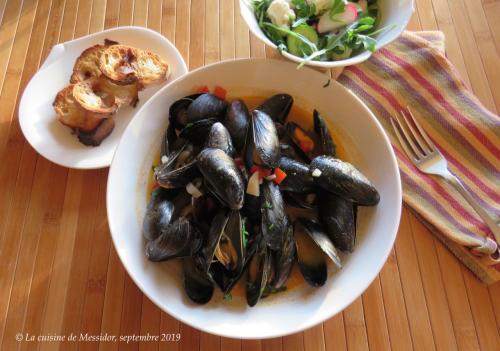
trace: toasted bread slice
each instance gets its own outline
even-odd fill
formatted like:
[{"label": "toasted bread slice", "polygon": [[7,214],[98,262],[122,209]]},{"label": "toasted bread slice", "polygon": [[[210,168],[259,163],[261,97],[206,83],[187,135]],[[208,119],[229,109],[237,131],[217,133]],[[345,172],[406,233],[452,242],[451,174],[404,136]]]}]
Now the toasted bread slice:
[{"label": "toasted bread slice", "polygon": [[77,131],[79,141],[85,145],[94,146],[99,146],[104,139],[111,134],[114,128],[115,124],[113,118],[108,118],[104,119],[101,119],[99,125],[91,131]]},{"label": "toasted bread slice", "polygon": [[73,95],[73,85],[69,85],[58,93],[53,103],[53,106],[60,122],[69,127],[83,131],[92,131],[99,125],[103,118],[109,117],[109,114],[101,114],[93,113],[84,109],[75,99]]},{"label": "toasted bread slice", "polygon": [[126,85],[119,85],[112,82],[111,80],[104,76],[101,76],[98,83],[96,88],[101,91],[115,97],[115,103],[119,106],[130,105],[133,107],[135,107],[138,101],[139,83],[134,83]]},{"label": "toasted bread slice", "polygon": [[89,111],[100,114],[110,114],[115,112],[118,107],[115,101],[115,96],[100,89],[99,78],[92,78],[73,85],[73,97],[83,108]]},{"label": "toasted bread slice", "polygon": [[144,50],[140,50],[138,55],[136,61],[132,63],[137,76],[140,83],[146,86],[164,81],[167,79],[170,73],[168,64],[163,60],[156,54],[149,51]]},{"label": "toasted bread slice", "polygon": [[157,55],[151,52],[123,45],[112,45],[102,53],[100,67],[102,73],[117,84],[130,84],[137,81],[143,86],[145,86],[166,80],[169,74],[169,69],[168,64]]},{"label": "toasted bread slice", "polygon": [[102,75],[102,73],[100,70],[100,58],[103,51],[109,46],[118,44],[117,42],[106,39],[105,38],[104,45],[95,45],[84,50],[81,54],[77,59],[73,68],[73,72],[70,79],[70,83],[77,83],[92,78],[96,78]]}]

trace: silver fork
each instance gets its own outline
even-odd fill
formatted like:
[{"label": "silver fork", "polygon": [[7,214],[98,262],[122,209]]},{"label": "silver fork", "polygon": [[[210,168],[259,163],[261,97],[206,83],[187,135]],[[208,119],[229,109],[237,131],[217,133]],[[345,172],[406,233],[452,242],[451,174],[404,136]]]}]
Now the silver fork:
[{"label": "silver fork", "polygon": [[405,151],[408,157],[421,172],[440,176],[453,185],[469,203],[483,220],[493,233],[498,244],[500,244],[500,223],[496,223],[489,215],[474,199],[459,179],[450,172],[447,167],[447,162],[415,118],[408,106],[406,111],[400,111],[402,118],[391,118],[392,125],[401,145]]}]

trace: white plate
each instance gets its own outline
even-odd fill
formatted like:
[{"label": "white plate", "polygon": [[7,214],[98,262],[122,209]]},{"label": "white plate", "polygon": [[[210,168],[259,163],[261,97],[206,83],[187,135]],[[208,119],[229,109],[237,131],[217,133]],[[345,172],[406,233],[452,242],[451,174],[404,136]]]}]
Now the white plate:
[{"label": "white plate", "polygon": [[[376,49],[378,50],[398,38],[405,29],[409,22],[414,11],[415,5],[415,0],[379,0],[378,3],[380,14],[380,20],[377,28],[392,27],[392,29],[383,32],[376,36],[377,40]],[[266,36],[259,26],[254,14],[251,4],[253,0],[240,0],[240,11],[251,32],[258,38],[266,44],[276,49],[276,45]],[[349,58],[335,61],[311,61],[305,64],[312,66],[327,68],[350,66],[360,63],[368,59],[373,54],[369,51],[365,50]],[[300,63],[305,60],[287,52],[282,52],[283,56],[292,61]]]},{"label": "white plate", "polygon": [[[27,140],[37,152],[54,163],[70,168],[85,169],[103,168],[110,165],[116,147],[126,127],[134,115],[149,98],[164,85],[187,73],[187,67],[182,57],[173,44],[157,32],[141,27],[120,27],[93,34],[54,46],[44,63],[33,77],[26,88],[21,99],[19,110],[19,119],[21,128]],[[76,136],[72,134],[70,128],[63,125],[57,120],[52,104],[57,92],[68,84],[75,61],[84,49],[97,44],[102,44],[105,38],[143,49],[147,49],[160,55],[170,66],[171,74],[167,82],[150,87],[139,93],[139,102],[135,109],[129,106],[120,108],[114,117],[115,121],[115,127],[112,133],[97,147],[86,146],[80,143]]]},{"label": "white plate", "polygon": [[[215,64],[191,72],[161,90],[145,104],[127,128],[118,147],[109,172],[107,195],[107,209],[112,238],[119,256],[130,276],[141,290],[159,307],[181,321],[209,333],[238,338],[267,338],[293,333],[315,325],[344,309],[366,289],[381,269],[392,247],[398,227],[401,209],[401,185],[395,156],[388,140],[377,120],[362,102],[350,92],[336,82],[324,87],[327,77],[309,68],[296,70],[295,64],[283,61],[246,59]],[[325,286],[315,289],[304,284],[287,292],[268,297],[252,308],[247,307],[244,297],[233,296],[233,301],[225,303],[217,290],[209,304],[201,306],[190,303],[183,290],[182,275],[178,262],[152,263],[145,258],[141,227],[147,199],[147,180],[154,157],[159,151],[161,137],[167,124],[167,112],[170,105],[178,99],[193,92],[195,88],[204,85],[211,87],[219,85],[227,89],[229,96],[269,96],[273,93],[284,92],[291,94],[299,106],[317,108],[342,136],[351,161],[374,182],[382,197],[378,207],[360,208],[355,252],[345,259],[343,269],[335,275],[332,270]]]}]

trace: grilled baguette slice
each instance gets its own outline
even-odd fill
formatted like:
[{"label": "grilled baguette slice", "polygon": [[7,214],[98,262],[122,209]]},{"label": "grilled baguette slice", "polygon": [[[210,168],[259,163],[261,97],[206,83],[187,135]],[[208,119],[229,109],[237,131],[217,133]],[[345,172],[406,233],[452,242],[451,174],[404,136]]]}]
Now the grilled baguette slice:
[{"label": "grilled baguette slice", "polygon": [[119,44],[117,42],[106,39],[105,38],[104,45],[99,44],[88,48],[82,52],[75,62],[73,69],[73,72],[70,79],[70,83],[77,83],[91,78],[95,78],[100,76],[103,74],[100,70],[100,58],[102,53],[105,49],[111,45]]},{"label": "grilled baguette slice", "polygon": [[104,118],[106,119],[101,119],[99,125],[91,131],[77,131],[79,141],[85,145],[92,146],[99,146],[104,139],[111,134],[114,128],[115,123],[113,118]]},{"label": "grilled baguette slice", "polygon": [[87,132],[94,130],[99,125],[103,118],[107,118],[111,114],[100,114],[85,110],[76,100],[73,95],[73,85],[69,85],[58,93],[53,103],[53,106],[56,112],[58,118],[61,123],[76,130]]},{"label": "grilled baguette slice", "polygon": [[123,45],[113,45],[104,50],[101,56],[100,69],[102,73],[116,84],[130,84],[137,81],[141,86],[147,86],[151,84],[163,81],[167,79],[169,74],[169,65],[157,55],[151,52]]},{"label": "grilled baguette slice", "polygon": [[115,96],[101,90],[99,86],[100,78],[93,78],[74,84],[72,93],[74,98],[85,110],[104,115],[116,112],[118,107],[115,101]]},{"label": "grilled baguette slice", "polygon": [[111,95],[115,97],[115,104],[119,106],[129,105],[135,107],[139,100],[138,96],[139,88],[139,83],[134,83],[126,85],[119,85],[112,82],[111,80],[104,76],[101,76],[97,84],[96,88],[102,92]]}]

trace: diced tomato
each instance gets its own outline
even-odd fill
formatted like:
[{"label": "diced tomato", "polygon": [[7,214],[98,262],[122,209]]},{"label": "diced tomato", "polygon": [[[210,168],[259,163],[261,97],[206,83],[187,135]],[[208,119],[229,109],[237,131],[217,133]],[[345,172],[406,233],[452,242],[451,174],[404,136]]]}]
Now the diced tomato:
[{"label": "diced tomato", "polygon": [[276,169],[275,167],[274,173],[276,177],[275,176],[274,182],[279,185],[287,176],[287,175],[283,170],[278,167]]},{"label": "diced tomato", "polygon": [[209,91],[208,85],[207,87],[206,85],[201,87],[196,91],[199,93],[208,93]]},{"label": "diced tomato", "polygon": [[244,165],[244,162],[242,158],[235,158],[234,161],[236,164],[236,165],[240,166],[240,167]]},{"label": "diced tomato", "polygon": [[260,169],[260,167],[256,165],[252,165],[252,167],[250,169],[250,173],[252,174],[259,171]]},{"label": "diced tomato", "polygon": [[299,143],[299,146],[303,151],[307,153],[312,151],[314,148],[314,142],[309,138],[298,141],[300,142]]},{"label": "diced tomato", "polygon": [[266,177],[267,177],[272,174],[271,170],[268,169],[257,165],[253,165],[250,169],[250,173],[252,174],[256,172],[260,173],[259,174],[259,180],[261,180]]},{"label": "diced tomato", "polygon": [[225,89],[219,86],[215,86],[214,91],[214,95],[223,100],[225,100],[227,92]]}]

